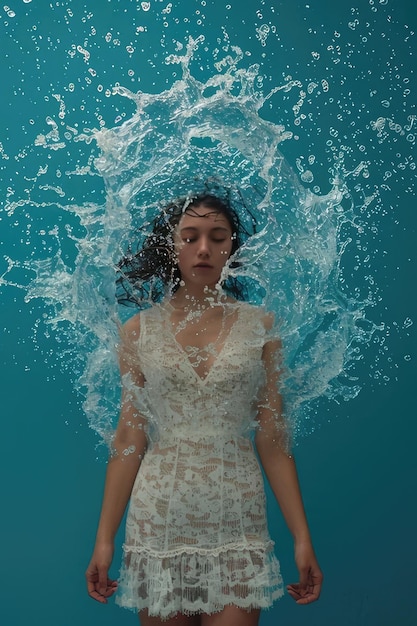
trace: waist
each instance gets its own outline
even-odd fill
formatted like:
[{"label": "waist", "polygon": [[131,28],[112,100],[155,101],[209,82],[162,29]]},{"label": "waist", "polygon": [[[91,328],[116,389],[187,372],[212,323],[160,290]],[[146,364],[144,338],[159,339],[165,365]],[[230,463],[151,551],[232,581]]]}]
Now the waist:
[{"label": "waist", "polygon": [[205,433],[199,432],[193,433],[188,431],[182,432],[170,432],[164,431],[163,433],[159,433],[154,436],[149,438],[149,445],[148,449],[155,447],[171,447],[176,446],[190,447],[190,449],[200,448],[209,449],[224,447],[229,445],[247,448],[251,447],[252,445],[249,433],[245,434],[225,432],[215,433]]},{"label": "waist", "polygon": [[221,420],[208,416],[194,415],[190,416],[166,416],[165,419],[157,419],[148,423],[148,434],[150,440],[163,440],[174,441],[188,440],[192,441],[211,440],[226,440],[241,437],[249,438],[254,428],[255,424],[245,419],[234,416],[225,418]]}]

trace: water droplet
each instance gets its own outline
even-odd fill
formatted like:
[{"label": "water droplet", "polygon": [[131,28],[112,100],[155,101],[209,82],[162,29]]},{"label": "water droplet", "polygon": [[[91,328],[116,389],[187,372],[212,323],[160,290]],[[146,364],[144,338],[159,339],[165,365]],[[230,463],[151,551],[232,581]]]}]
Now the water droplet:
[{"label": "water droplet", "polygon": [[266,42],[270,31],[270,27],[266,24],[262,24],[259,28],[255,28],[257,35],[256,35],[262,46],[266,46]]},{"label": "water droplet", "polygon": [[309,183],[313,182],[314,178],[313,173],[309,170],[307,170],[303,172],[300,177],[303,181],[304,182]]},{"label": "water droplet", "polygon": [[5,5],[3,8],[6,13],[8,17],[13,18],[17,15],[16,14],[9,6]]}]

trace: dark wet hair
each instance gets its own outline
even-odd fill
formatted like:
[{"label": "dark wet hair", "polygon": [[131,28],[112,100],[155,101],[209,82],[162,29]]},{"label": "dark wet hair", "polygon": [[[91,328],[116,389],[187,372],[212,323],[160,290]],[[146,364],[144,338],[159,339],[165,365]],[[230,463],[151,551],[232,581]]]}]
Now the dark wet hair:
[{"label": "dark wet hair", "polygon": [[[229,222],[232,232],[232,244],[231,255],[240,247],[244,240],[256,232],[256,219],[250,214],[251,233],[243,225],[236,210],[232,207],[228,198],[222,198],[207,193],[186,198],[180,198],[167,205],[154,220],[151,225],[151,232],[146,237],[141,248],[134,252],[130,248],[117,265],[116,296],[119,303],[125,305],[142,307],[147,304],[160,301],[168,292],[174,293],[180,286],[181,275],[176,260],[174,241],[174,231],[184,213],[191,213],[194,207],[204,206],[224,216]],[[226,293],[240,300],[246,300],[246,290],[244,282],[238,277],[229,276],[222,286]],[[230,267],[236,267],[237,263],[232,262]]]}]

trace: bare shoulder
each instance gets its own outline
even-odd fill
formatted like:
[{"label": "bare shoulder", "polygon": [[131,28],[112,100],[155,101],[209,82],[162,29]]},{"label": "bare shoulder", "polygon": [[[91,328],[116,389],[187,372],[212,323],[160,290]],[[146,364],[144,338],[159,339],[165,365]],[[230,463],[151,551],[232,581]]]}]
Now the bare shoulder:
[{"label": "bare shoulder", "polygon": [[276,359],[279,354],[281,354],[282,344],[281,338],[276,323],[276,318],[274,313],[265,309],[263,309],[261,313],[261,318],[263,326],[265,330],[263,353],[265,359],[272,358]]},{"label": "bare shoulder", "polygon": [[274,328],[275,322],[275,316],[273,312],[267,310],[264,306],[261,306],[246,304],[253,313],[257,319],[261,322],[266,332],[270,332]]},{"label": "bare shoulder", "polygon": [[120,328],[120,334],[122,339],[128,339],[132,341],[139,339],[140,327],[140,313],[137,313],[127,320]]}]

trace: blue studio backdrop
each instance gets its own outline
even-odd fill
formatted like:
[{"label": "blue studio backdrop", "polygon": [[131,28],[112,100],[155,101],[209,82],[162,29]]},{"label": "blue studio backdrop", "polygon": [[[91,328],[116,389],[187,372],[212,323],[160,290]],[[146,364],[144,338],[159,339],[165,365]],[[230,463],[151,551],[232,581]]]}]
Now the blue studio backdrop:
[{"label": "blue studio backdrop", "polygon": [[[41,173],[55,160],[60,144],[51,134],[63,119],[70,137],[80,136],[85,128],[113,127],[133,114],[133,102],[111,94],[115,84],[156,95],[172,85],[173,69],[164,59],[182,49],[190,37],[205,36],[193,71],[203,81],[211,75],[205,60],[218,48],[240,47],[244,61],[259,65],[258,88],[266,93],[281,85],[259,115],[290,130],[292,138],[282,144],[281,151],[302,181],[323,194],[329,190],[336,145],[341,146],[354,165],[345,168],[347,185],[376,196],[368,202],[362,197],[362,215],[369,228],[367,264],[358,275],[364,284],[375,283],[377,296],[368,315],[380,329],[364,349],[356,370],[361,392],[349,402],[321,399],[315,409],[322,425],[297,443],[296,453],[306,508],[325,581],[320,602],[300,608],[287,596],[262,615],[261,625],[415,626],[417,619],[414,586],[417,544],[415,540],[417,476],[416,449],[416,248],[415,141],[416,99],[415,76],[417,20],[413,0],[309,1],[259,0],[224,3],[216,0],[157,1],[89,0],[15,0],[1,9],[0,188],[0,262],[2,479],[0,621],[5,626],[24,626],[38,622],[46,626],[136,624],[136,616],[113,605],[96,604],[86,595],[84,573],[92,550],[103,489],[106,453],[84,415],[81,396],[74,390],[74,346],[45,322],[51,308],[41,297],[25,300],[32,273],[29,246],[40,246],[44,232],[54,228],[58,218]],[[273,498],[268,498],[269,523],[286,584],[297,580],[290,537]],[[99,154],[93,144],[84,139],[70,149],[55,167],[61,177],[89,161],[88,154]],[[99,177],[91,175],[85,187],[104,202],[106,192]],[[66,179],[65,197],[84,194],[78,178]],[[123,535],[119,534],[112,574],[117,577]],[[54,197],[63,200],[54,182]]]}]

